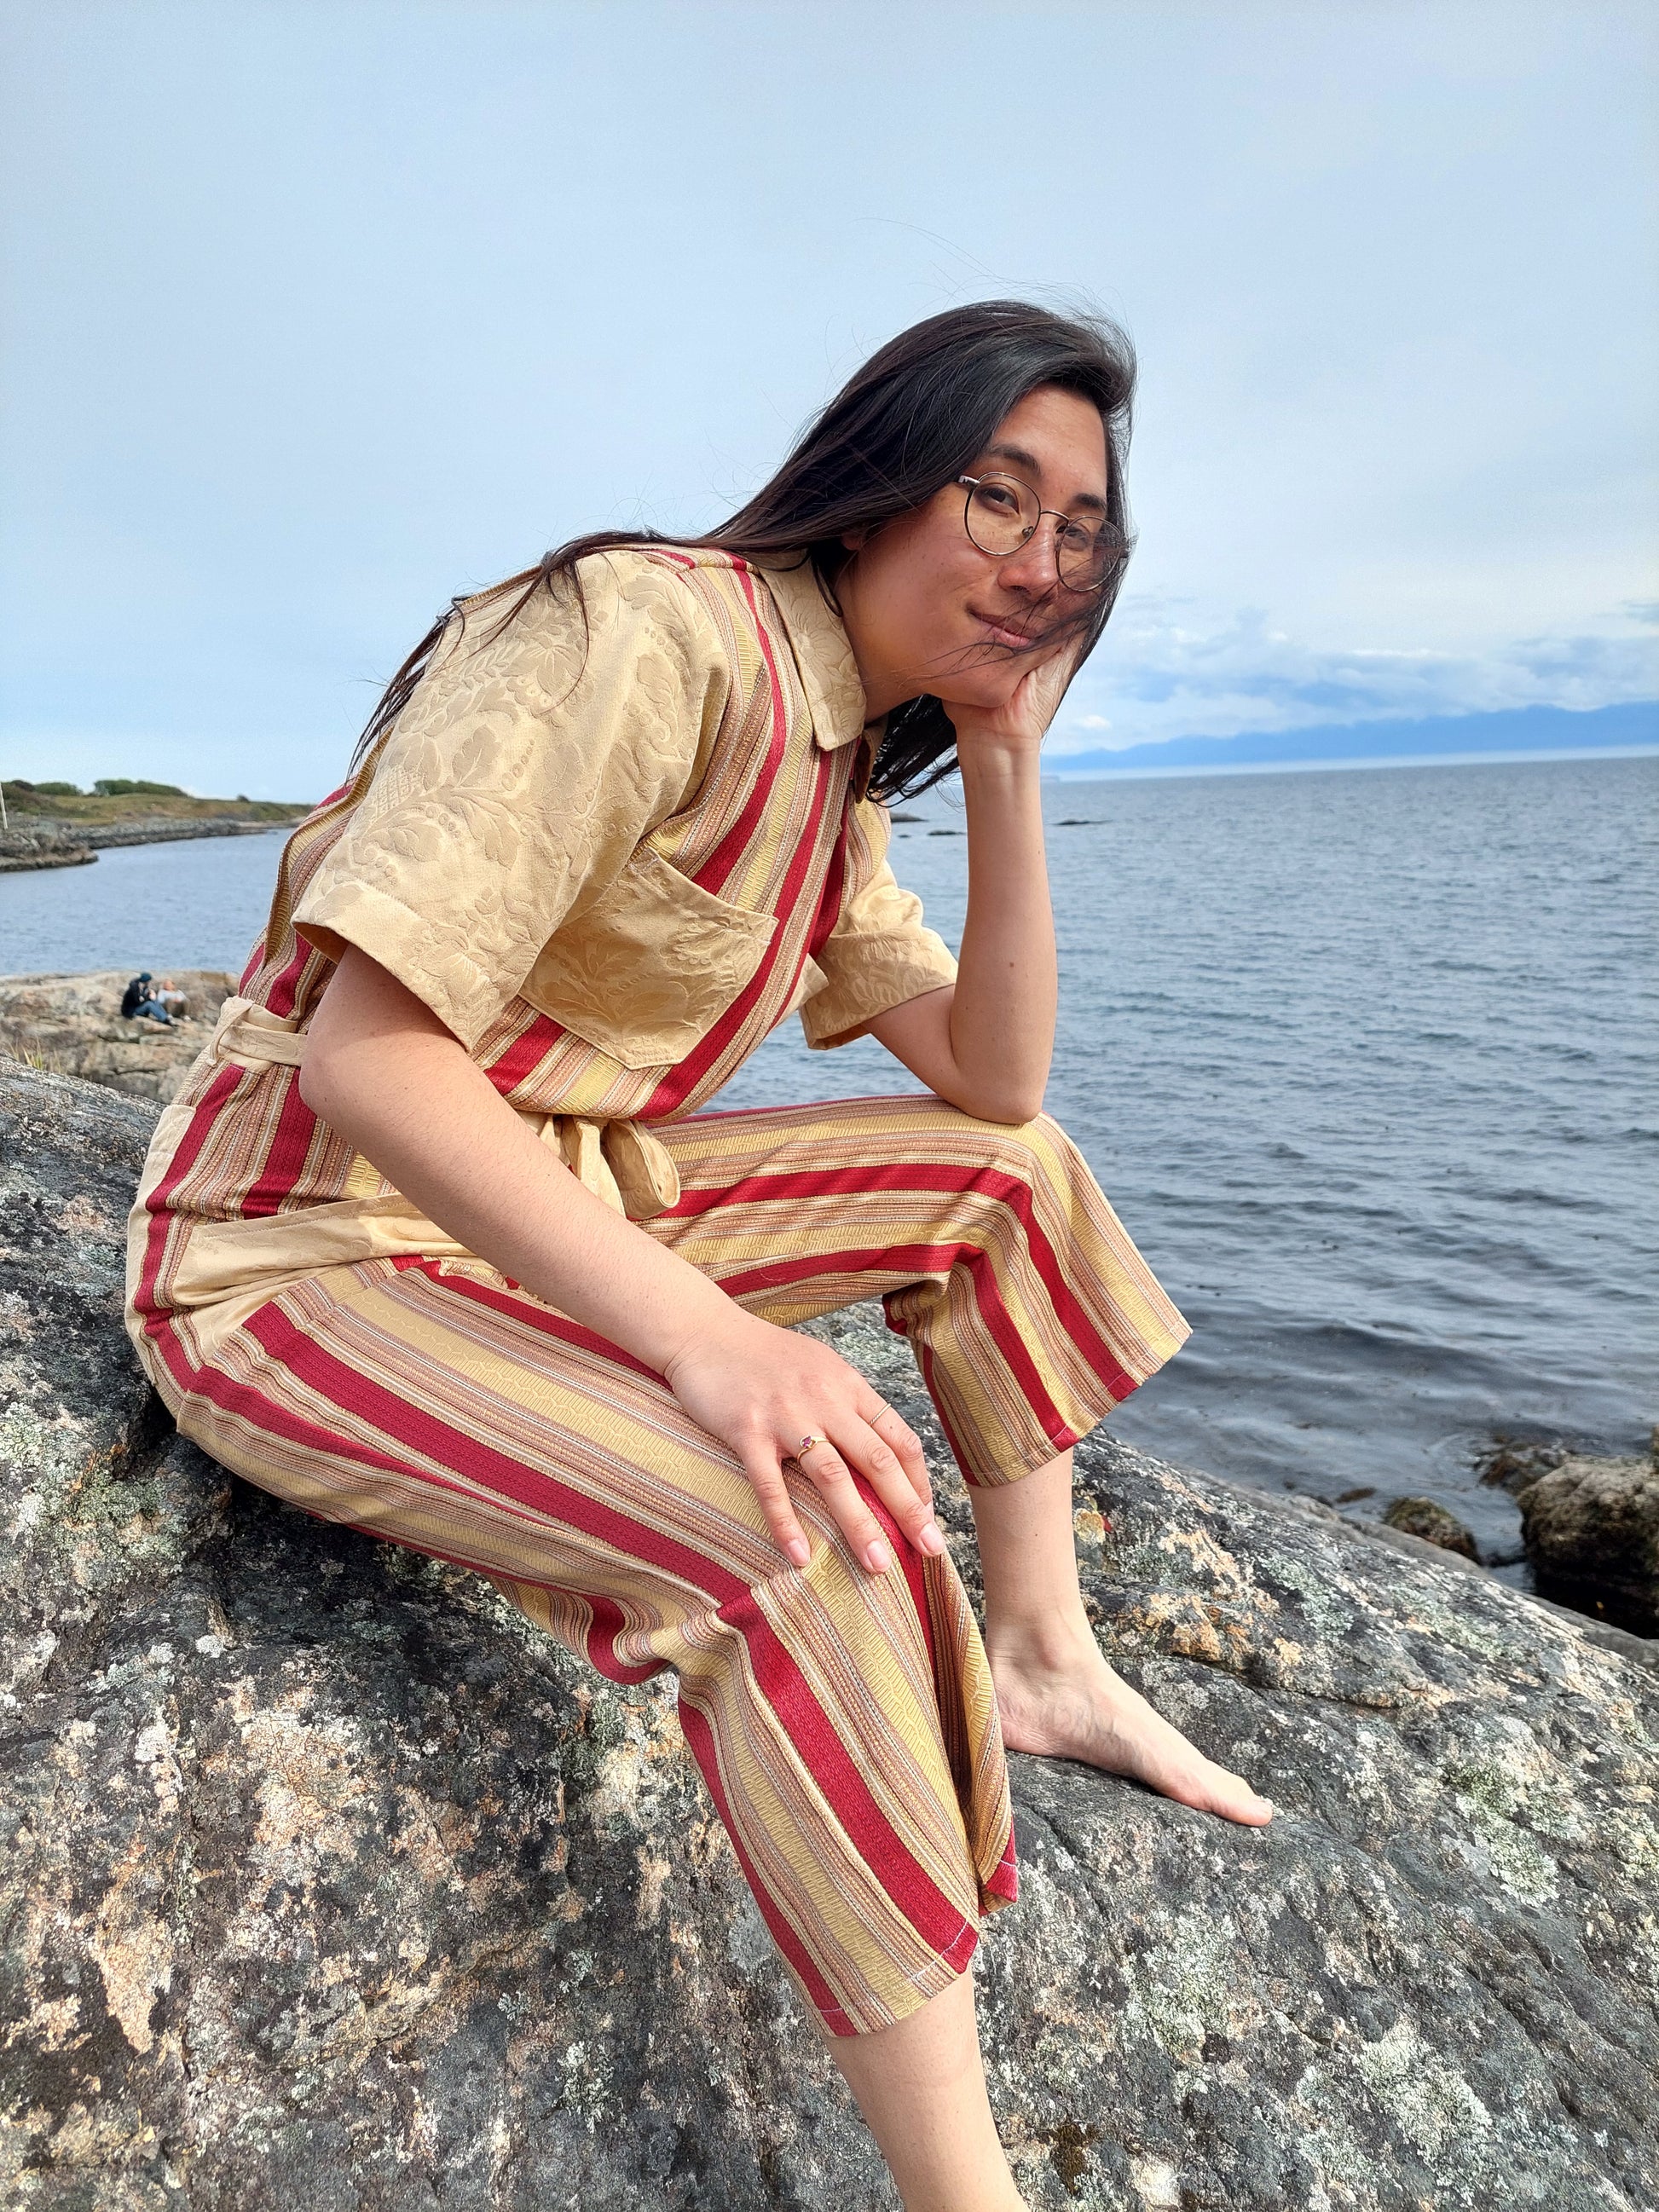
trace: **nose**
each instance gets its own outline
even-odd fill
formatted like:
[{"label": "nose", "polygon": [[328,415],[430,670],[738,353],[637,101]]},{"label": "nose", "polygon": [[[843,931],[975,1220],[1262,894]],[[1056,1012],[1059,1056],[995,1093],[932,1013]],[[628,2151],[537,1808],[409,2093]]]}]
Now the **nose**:
[{"label": "nose", "polygon": [[1024,591],[1034,596],[1046,595],[1058,587],[1057,544],[1058,519],[1045,513],[1040,517],[1036,530],[1024,545],[1003,558],[1000,565],[1001,580],[1011,587]]}]

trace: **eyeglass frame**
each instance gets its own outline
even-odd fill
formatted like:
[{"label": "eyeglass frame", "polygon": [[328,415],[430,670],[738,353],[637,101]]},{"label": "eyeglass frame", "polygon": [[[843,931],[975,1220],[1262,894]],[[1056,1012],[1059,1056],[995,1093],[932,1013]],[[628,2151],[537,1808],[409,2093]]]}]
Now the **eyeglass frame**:
[{"label": "eyeglass frame", "polygon": [[[963,528],[972,544],[989,557],[1000,560],[1009,558],[1029,544],[1036,532],[1045,514],[1073,527],[1079,520],[1061,511],[1042,508],[1036,489],[1009,471],[992,471],[981,477],[960,475],[954,481],[956,484],[968,487],[963,507]],[[981,545],[972,532],[968,520],[974,491],[982,483],[996,478],[1015,485],[1039,501],[1036,517],[1017,545],[1000,554]],[[1079,587],[1068,583],[1061,572],[1056,532],[1055,559],[1056,576],[1066,590],[1084,593],[1102,589],[1107,579],[1104,574],[1092,584]],[[1127,538],[1123,538],[1118,562],[1127,561],[1131,548]]]}]

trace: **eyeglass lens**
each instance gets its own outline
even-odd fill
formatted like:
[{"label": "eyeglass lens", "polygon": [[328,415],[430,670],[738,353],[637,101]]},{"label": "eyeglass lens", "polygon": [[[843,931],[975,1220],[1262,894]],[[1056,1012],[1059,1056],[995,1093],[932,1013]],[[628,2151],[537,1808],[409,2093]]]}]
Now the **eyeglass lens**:
[{"label": "eyeglass lens", "polygon": [[[1018,479],[994,476],[979,478],[969,489],[964,519],[969,537],[981,550],[998,556],[1010,555],[1028,541],[1038,526],[1043,510],[1034,491]],[[1127,554],[1127,543],[1109,524],[1095,526],[1062,516],[1056,520],[1055,557],[1059,574],[1070,589],[1085,589],[1098,585]]]}]

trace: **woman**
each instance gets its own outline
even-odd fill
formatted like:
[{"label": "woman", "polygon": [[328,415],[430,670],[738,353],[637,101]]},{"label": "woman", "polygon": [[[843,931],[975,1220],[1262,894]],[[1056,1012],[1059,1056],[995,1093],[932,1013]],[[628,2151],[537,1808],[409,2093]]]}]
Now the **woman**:
[{"label": "woman", "polygon": [[[703,539],[590,537],[457,609],[411,654],[370,724],[352,776],[289,840],[265,933],[193,1077],[161,1121],[132,1221],[130,1328],[179,1425],[224,1463],[310,1510],[476,1568],[614,1680],[677,1670],[684,1730],[773,1934],[914,2211],[1017,2205],[985,2097],[967,1969],[981,1917],[1017,1890],[1003,1745],[1095,1762],[1234,1820],[1263,1822],[1271,1807],[1187,1743],[1104,1665],[1083,1614],[1072,1543],[1070,1445],[1177,1348],[1186,1333],[1066,1137],[1040,1110],[1054,1036],[1055,965],[1039,815],[1038,746],[1073,672],[1102,632],[1127,554],[1121,467],[1133,370],[1110,327],[998,301],[944,313],[900,336],[857,374],[750,505]],[[912,1345],[971,1493],[985,1574],[983,1644],[945,1549],[917,1438],[854,1369],[788,1324],[876,1293]],[[927,1086],[921,1095],[722,1115],[698,1110],[787,1012],[819,1048],[872,1033]],[[958,967],[887,868],[884,798],[923,789],[959,766],[971,887]]]}]

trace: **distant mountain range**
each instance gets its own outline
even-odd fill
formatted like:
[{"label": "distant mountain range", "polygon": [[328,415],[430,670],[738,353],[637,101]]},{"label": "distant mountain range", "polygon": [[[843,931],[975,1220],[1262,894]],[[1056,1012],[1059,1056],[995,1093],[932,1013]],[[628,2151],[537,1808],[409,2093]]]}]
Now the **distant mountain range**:
[{"label": "distant mountain range", "polygon": [[1458,754],[1659,747],[1659,701],[1645,701],[1582,711],[1543,707],[1417,720],[1378,720],[1221,738],[1190,737],[1138,744],[1121,750],[1054,754],[1043,762],[1048,772],[1070,774],[1156,769],[1204,769],[1298,763],[1331,763],[1379,758],[1425,758]]}]

